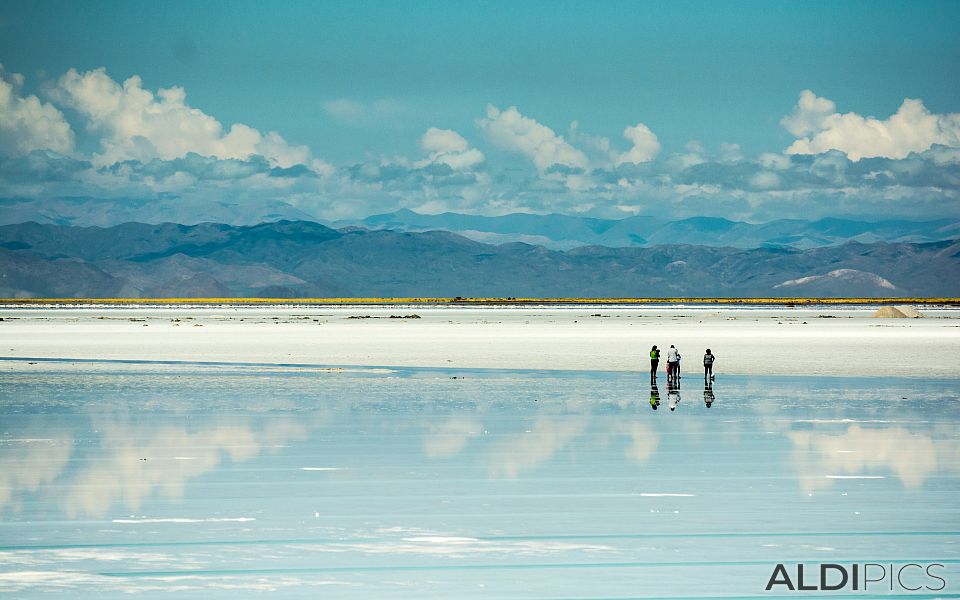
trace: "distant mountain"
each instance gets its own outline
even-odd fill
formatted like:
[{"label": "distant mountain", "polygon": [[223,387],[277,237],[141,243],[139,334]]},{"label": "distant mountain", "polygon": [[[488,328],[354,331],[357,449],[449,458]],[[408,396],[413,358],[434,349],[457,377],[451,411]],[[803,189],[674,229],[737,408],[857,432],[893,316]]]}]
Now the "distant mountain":
[{"label": "distant mountain", "polygon": [[283,201],[246,201],[240,202],[218,201],[197,201],[181,202],[174,200],[105,199],[85,197],[40,199],[18,199],[0,198],[0,225],[23,223],[32,221],[51,224],[108,227],[128,222],[197,224],[207,222],[246,225],[279,220],[317,220],[312,216]]},{"label": "distant mountain", "polygon": [[481,242],[492,243],[526,242],[556,249],[568,249],[589,245],[601,245],[613,247],[648,247],[666,244],[689,244],[743,248],[784,247],[803,249],[843,244],[850,241],[869,243],[881,241],[894,242],[929,242],[960,238],[960,221],[948,219],[920,222],[893,220],[873,222],[839,219],[822,219],[817,221],[779,220],[761,224],[754,224],[713,217],[696,217],[674,221],[638,216],[615,220],[553,214],[541,215],[518,213],[492,217],[448,213],[425,215],[404,209],[395,212],[371,216],[363,219],[339,221],[330,225],[338,227],[352,225],[366,228],[416,232],[435,230],[450,231]]},{"label": "distant mountain", "polygon": [[129,223],[113,227],[79,227],[31,223],[0,226],[0,297],[219,297],[242,296],[281,297],[489,297],[850,296],[960,296],[960,240],[923,243],[854,243],[803,250],[780,247],[749,249],[696,245],[669,245],[625,248],[589,246],[563,251],[523,243],[485,244],[443,230],[417,233],[349,228],[338,230],[306,221],[281,221],[248,226],[216,224],[186,225]]}]

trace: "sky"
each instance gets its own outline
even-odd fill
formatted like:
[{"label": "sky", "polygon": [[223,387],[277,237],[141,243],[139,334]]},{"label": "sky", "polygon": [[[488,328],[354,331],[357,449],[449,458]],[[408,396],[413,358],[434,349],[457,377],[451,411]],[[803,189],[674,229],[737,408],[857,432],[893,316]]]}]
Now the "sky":
[{"label": "sky", "polygon": [[406,208],[429,213],[452,211],[491,215],[512,212],[562,213],[609,217],[710,215],[749,221],[826,216],[944,218],[960,217],[960,2],[379,2],[0,2],[0,197],[45,199],[76,196],[132,199],[171,203],[284,201],[324,219],[351,218]]}]

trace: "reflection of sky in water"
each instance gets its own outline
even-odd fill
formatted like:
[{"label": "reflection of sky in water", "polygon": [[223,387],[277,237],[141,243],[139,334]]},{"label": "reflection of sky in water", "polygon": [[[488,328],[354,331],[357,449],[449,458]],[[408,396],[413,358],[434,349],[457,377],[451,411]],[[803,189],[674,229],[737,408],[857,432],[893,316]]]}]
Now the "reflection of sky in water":
[{"label": "reflection of sky in water", "polygon": [[[429,370],[330,372],[168,368],[160,373],[132,367],[110,372],[6,373],[0,391],[0,590],[35,596],[69,590],[74,598],[132,591],[163,595],[173,592],[233,597],[238,593],[275,590],[285,597],[483,596],[572,597],[759,593],[776,562],[932,561],[947,562],[951,593],[960,589],[960,503],[960,407],[957,381],[884,379],[722,378],[708,390],[695,375],[684,378],[676,411],[666,411],[671,394],[664,382],[654,394],[645,375]],[[651,396],[663,401],[652,411]]]}]

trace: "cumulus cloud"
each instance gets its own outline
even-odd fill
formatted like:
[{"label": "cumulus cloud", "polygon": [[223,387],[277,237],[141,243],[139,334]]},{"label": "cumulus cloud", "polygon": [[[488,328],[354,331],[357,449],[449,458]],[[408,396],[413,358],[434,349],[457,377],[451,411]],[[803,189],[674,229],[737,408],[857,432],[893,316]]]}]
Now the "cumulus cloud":
[{"label": "cumulus cloud", "polygon": [[570,144],[548,127],[520,113],[516,107],[511,107],[503,111],[492,105],[488,105],[485,117],[479,120],[477,124],[494,144],[506,150],[519,153],[528,157],[542,174],[555,165],[584,169],[588,166],[587,156],[581,151]]},{"label": "cumulus cloud", "polygon": [[630,150],[621,154],[616,158],[615,163],[618,166],[625,163],[637,164],[647,162],[656,157],[660,149],[660,144],[656,135],[645,125],[640,122],[635,125],[626,127],[622,135],[633,144]]},{"label": "cumulus cloud", "polygon": [[50,103],[43,103],[36,95],[22,96],[22,89],[24,82],[23,76],[17,73],[7,74],[0,64],[0,154],[13,155],[24,155],[36,150],[51,150],[61,153],[70,153],[74,146],[74,134],[63,113]]},{"label": "cumulus cloud", "polygon": [[926,151],[934,145],[960,148],[960,113],[932,114],[919,99],[905,99],[896,113],[888,118],[865,117],[853,112],[840,114],[831,100],[818,97],[810,90],[804,90],[793,112],[782,120],[781,124],[792,134],[800,137],[785,150],[789,154],[818,154],[831,150],[841,151],[854,161],[869,157],[904,158],[913,153]]},{"label": "cumulus cloud", "polygon": [[312,157],[308,148],[288,144],[276,131],[263,134],[256,129],[240,123],[234,124],[227,131],[217,119],[187,104],[185,90],[179,87],[161,88],[156,93],[144,88],[140,77],[132,76],[121,84],[113,80],[103,67],[95,70],[81,73],[72,68],[61,77],[51,95],[55,101],[78,112],[86,119],[88,131],[100,136],[101,152],[93,157],[96,164],[107,165],[126,160],[176,159],[192,153],[224,159],[244,159],[254,155],[262,155],[274,166],[287,167],[303,163],[319,172],[330,172],[330,166]]},{"label": "cumulus cloud", "polygon": [[439,164],[448,166],[454,171],[463,171],[472,169],[485,161],[485,157],[481,151],[469,148],[468,142],[459,134],[452,130],[431,127],[421,138],[420,143],[421,147],[430,154],[429,160],[419,163],[419,167],[429,164]]},{"label": "cumulus cloud", "polygon": [[805,136],[820,131],[823,123],[827,118],[836,113],[836,106],[834,102],[828,99],[818,97],[810,90],[803,90],[793,113],[781,119],[781,125],[792,134],[798,137]]},{"label": "cumulus cloud", "polygon": [[420,141],[421,147],[428,152],[442,153],[463,152],[467,150],[468,146],[466,139],[456,132],[452,130],[431,127],[425,132]]}]

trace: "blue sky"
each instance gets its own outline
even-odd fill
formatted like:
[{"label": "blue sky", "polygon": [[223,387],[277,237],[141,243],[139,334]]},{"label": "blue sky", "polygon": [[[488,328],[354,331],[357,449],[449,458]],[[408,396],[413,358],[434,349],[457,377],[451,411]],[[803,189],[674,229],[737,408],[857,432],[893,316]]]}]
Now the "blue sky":
[{"label": "blue sky", "polygon": [[[956,147],[960,145],[960,2],[416,2],[262,3],[18,2],[0,1],[0,56],[7,88],[6,117],[0,123],[3,196],[112,195],[155,197],[170,201],[206,201],[219,194],[270,195],[324,217],[354,216],[406,207],[432,212],[448,210],[493,214],[515,210],[625,216],[632,214],[710,214],[752,220],[801,215],[869,215],[885,209],[918,217],[959,215]],[[276,178],[275,168],[285,169],[282,187],[269,180],[254,194],[248,177]],[[190,138],[212,120],[221,127],[220,136]],[[155,102],[127,102],[141,92],[154,95]],[[58,113],[69,130],[48,130]],[[196,166],[219,172],[215,186]],[[157,123],[129,126],[166,110]],[[159,100],[163,89],[183,90],[168,100]],[[237,191],[228,186],[226,171],[235,171]],[[108,98],[125,106],[104,113]],[[208,120],[191,122],[191,111],[201,112]],[[245,128],[225,141],[235,123]],[[824,175],[841,168],[844,177]]]}]

